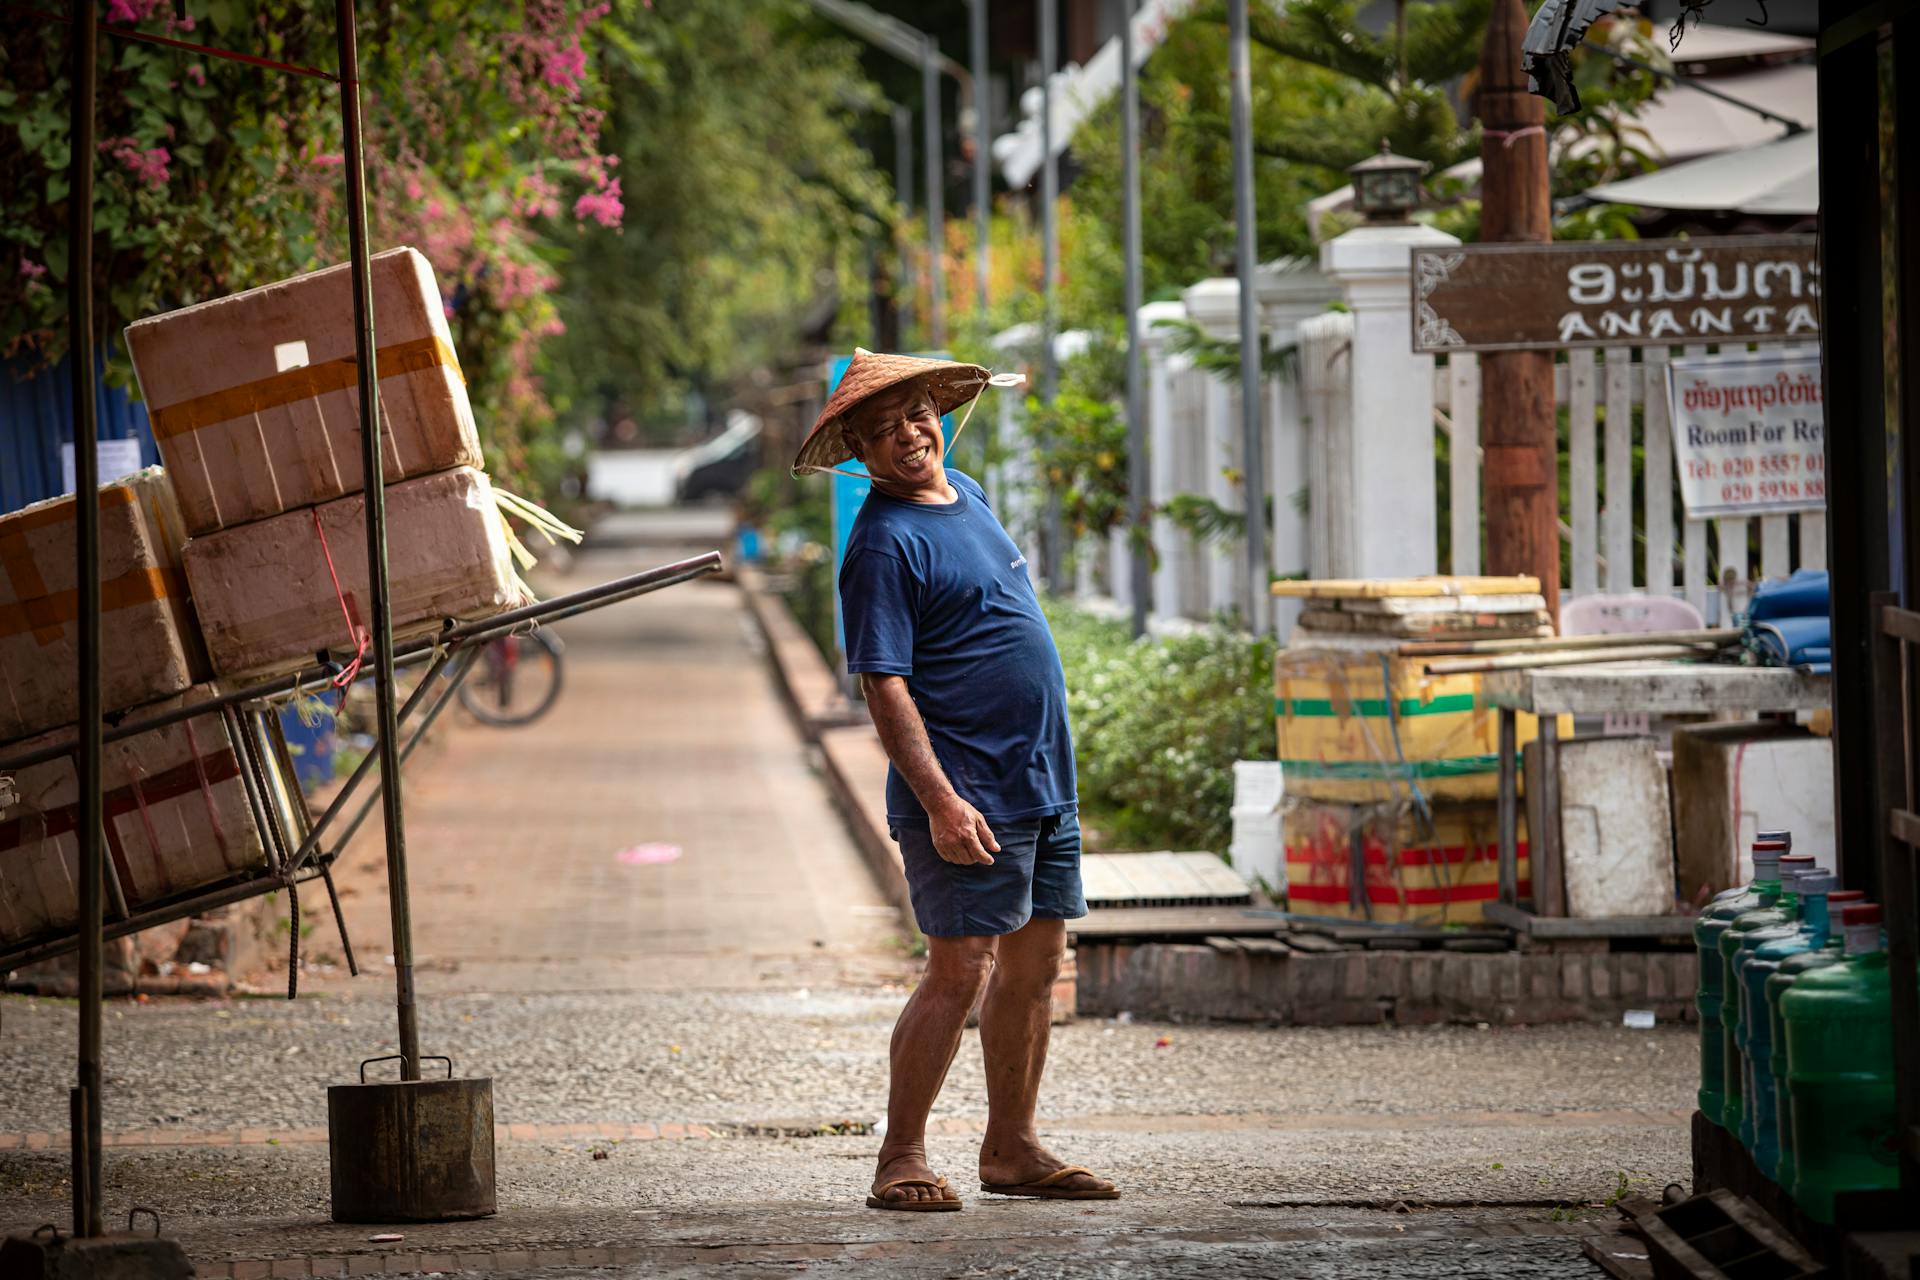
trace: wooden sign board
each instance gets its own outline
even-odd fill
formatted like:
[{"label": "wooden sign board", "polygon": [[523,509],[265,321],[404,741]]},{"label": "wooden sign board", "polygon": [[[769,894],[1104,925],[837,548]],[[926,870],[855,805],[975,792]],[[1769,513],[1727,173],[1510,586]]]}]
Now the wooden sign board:
[{"label": "wooden sign board", "polygon": [[1474,245],[1412,251],[1413,351],[1431,353],[1766,341],[1817,341],[1820,331],[1820,278],[1815,235],[1719,237],[1646,241],[1591,241]]}]

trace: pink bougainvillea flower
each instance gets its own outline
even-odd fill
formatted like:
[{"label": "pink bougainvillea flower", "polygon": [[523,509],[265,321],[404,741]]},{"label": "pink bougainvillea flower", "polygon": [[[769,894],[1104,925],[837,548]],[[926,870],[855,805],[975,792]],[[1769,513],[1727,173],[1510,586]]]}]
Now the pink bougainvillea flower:
[{"label": "pink bougainvillea flower", "polygon": [[138,181],[154,187],[164,187],[168,181],[171,156],[168,148],[160,147],[143,150],[131,139],[110,139],[101,144],[103,150],[110,149],[111,153]]},{"label": "pink bougainvillea flower", "polygon": [[316,167],[332,167],[342,165],[344,161],[343,155],[339,153],[321,153],[315,155],[312,162]]},{"label": "pink bougainvillea flower", "polygon": [[36,279],[47,274],[48,268],[42,264],[35,263],[23,256],[19,264],[19,274],[29,279]]},{"label": "pink bougainvillea flower", "polygon": [[136,24],[147,19],[160,4],[160,0],[110,0],[105,18],[108,23]]},{"label": "pink bougainvillea flower", "polygon": [[586,68],[586,57],[582,45],[577,40],[555,49],[548,58],[543,69],[543,77],[550,86],[569,92],[575,90],[584,77]]},{"label": "pink bougainvillea flower", "polygon": [[574,216],[582,222],[591,219],[606,227],[618,227],[625,211],[621,198],[621,183],[615,178],[600,190],[584,193],[575,201]]},{"label": "pink bougainvillea flower", "polygon": [[186,77],[198,86],[204,86],[206,82],[206,75],[203,67],[199,64],[189,64],[185,70]]}]

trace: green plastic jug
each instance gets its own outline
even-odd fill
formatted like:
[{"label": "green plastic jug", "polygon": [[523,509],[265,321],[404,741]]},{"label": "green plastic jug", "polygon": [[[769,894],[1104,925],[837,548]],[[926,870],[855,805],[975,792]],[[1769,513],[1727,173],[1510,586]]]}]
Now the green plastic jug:
[{"label": "green plastic jug", "polygon": [[1695,922],[1694,935],[1698,956],[1698,983],[1695,1000],[1700,1027],[1701,1082],[1697,1094],[1698,1107],[1707,1118],[1717,1124],[1721,1122],[1725,1096],[1724,1084],[1725,1058],[1721,1017],[1722,993],[1718,941],[1740,914],[1764,905],[1764,895],[1778,892],[1778,860],[1790,848],[1786,840],[1762,839],[1752,845],[1754,879],[1747,887],[1718,896]]},{"label": "green plastic jug", "polygon": [[1893,1190],[1899,1182],[1888,965],[1881,938],[1881,908],[1870,903],[1848,906],[1843,913],[1845,959],[1841,963],[1801,974],[1781,1000],[1789,1053],[1795,1177],[1792,1193],[1803,1210],[1820,1223],[1833,1222],[1835,1197],[1843,1192]]},{"label": "green plastic jug", "polygon": [[1743,1126],[1746,1065],[1741,1038],[1739,993],[1735,959],[1755,931],[1794,923],[1790,904],[1783,907],[1784,886],[1801,873],[1812,868],[1812,855],[1786,854],[1780,860],[1774,892],[1762,895],[1764,905],[1739,913],[1718,941],[1721,965],[1721,1016],[1724,1051],[1724,1097],[1720,1123],[1730,1134],[1741,1135]]},{"label": "green plastic jug", "polygon": [[1764,1171],[1782,1188],[1791,1191],[1795,1177],[1789,1082],[1791,1062],[1781,1005],[1782,998],[1801,974],[1843,962],[1842,931],[1835,924],[1846,906],[1865,901],[1864,893],[1853,890],[1837,890],[1828,895],[1829,934],[1823,947],[1786,958],[1765,985],[1773,1049],[1772,1069],[1775,1083],[1777,1160],[1774,1169]]},{"label": "green plastic jug", "polygon": [[1795,905],[1799,924],[1784,931],[1784,936],[1758,941],[1776,930],[1758,931],[1751,949],[1742,953],[1739,982],[1742,1032],[1746,1069],[1742,1139],[1761,1170],[1771,1173],[1778,1161],[1776,1070],[1773,1031],[1766,1002],[1766,984],[1788,957],[1823,948],[1829,938],[1828,894],[1838,887],[1838,878],[1823,870],[1801,875],[1792,886],[1782,885]]}]

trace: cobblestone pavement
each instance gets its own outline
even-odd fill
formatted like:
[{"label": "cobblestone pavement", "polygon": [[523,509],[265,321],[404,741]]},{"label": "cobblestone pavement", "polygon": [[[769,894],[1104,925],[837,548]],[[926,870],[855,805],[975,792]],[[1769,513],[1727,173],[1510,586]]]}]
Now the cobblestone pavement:
[{"label": "cobblestone pavement", "polygon": [[[886,1038],[914,968],[767,678],[736,592],[719,585],[676,590],[580,619],[567,628],[569,688],[552,717],[515,735],[456,722],[407,779],[425,1048],[456,1056],[462,1074],[495,1078],[500,1214],[485,1221],[405,1226],[397,1243],[330,1222],[324,1090],[394,1044],[376,841],[356,848],[346,880],[367,976],[310,974],[299,1001],[115,1003],[108,1012],[108,1205],[152,1205],[208,1276],[325,1275],[430,1271],[520,1275],[764,1275],[853,1270],[912,1276],[1590,1276],[1578,1237],[1603,1229],[1607,1197],[1685,1180],[1694,1039],[1682,1028],[1282,1029],[1082,1021],[1058,1030],[1042,1111],[1050,1145],[1121,1180],[1127,1198],[1107,1205],[1006,1202],[973,1193],[970,1173],[985,1103],[977,1040],[970,1032],[936,1117],[930,1155],[969,1197],[960,1215],[880,1214],[861,1206],[884,1106]],[[10,997],[0,1012],[0,1227],[23,1228],[68,1215],[64,1122],[75,1014],[69,1003]],[[667,555],[648,547],[584,556],[574,576],[587,582]],[[612,855],[648,840],[681,845],[676,863],[628,867]],[[308,955],[327,948],[322,922]]]}]

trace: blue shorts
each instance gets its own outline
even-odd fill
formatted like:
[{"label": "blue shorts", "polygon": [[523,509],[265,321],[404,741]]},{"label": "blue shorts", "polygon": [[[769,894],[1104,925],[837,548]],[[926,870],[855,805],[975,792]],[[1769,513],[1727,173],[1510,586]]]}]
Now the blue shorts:
[{"label": "blue shorts", "polygon": [[929,826],[896,823],[890,832],[900,847],[916,920],[920,931],[930,937],[995,936],[1016,932],[1033,918],[1072,919],[1087,915],[1080,872],[1081,833],[1075,810],[1022,821],[989,822],[1000,848],[991,865],[949,863],[935,850]]}]

